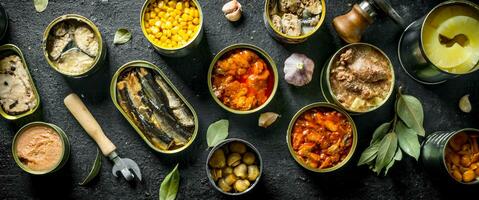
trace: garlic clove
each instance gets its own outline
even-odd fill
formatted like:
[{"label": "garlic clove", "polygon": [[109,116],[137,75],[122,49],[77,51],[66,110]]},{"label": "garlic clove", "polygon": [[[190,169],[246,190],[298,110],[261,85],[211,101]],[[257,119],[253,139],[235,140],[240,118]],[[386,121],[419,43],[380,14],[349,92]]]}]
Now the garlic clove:
[{"label": "garlic clove", "polygon": [[279,116],[279,114],[272,112],[265,112],[267,113],[262,113],[259,118],[258,122],[258,126],[265,128],[269,127],[272,124],[276,121]]},{"label": "garlic clove", "polygon": [[472,111],[472,107],[469,99],[469,95],[465,95],[460,99],[459,104],[459,106],[460,110],[466,113],[470,113]]},{"label": "garlic clove", "polygon": [[240,3],[235,0],[228,2],[223,6],[222,10],[225,16],[228,20],[233,22],[237,21],[241,18],[242,14],[242,8]]}]

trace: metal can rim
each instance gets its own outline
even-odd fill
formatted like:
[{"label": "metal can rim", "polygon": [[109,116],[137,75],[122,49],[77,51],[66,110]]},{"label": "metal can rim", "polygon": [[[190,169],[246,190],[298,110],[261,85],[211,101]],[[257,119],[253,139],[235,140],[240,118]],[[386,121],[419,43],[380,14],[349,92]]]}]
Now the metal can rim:
[{"label": "metal can rim", "polygon": [[[236,196],[242,195],[252,190],[257,184],[259,182],[263,172],[263,161],[260,153],[258,149],[248,141],[238,138],[230,138],[222,141],[213,147],[208,154],[205,167],[207,176],[210,183],[211,184],[212,184],[214,188],[225,195]],[[218,149],[232,142],[240,142],[245,144],[251,149],[252,149],[258,158],[259,162],[259,171],[260,171],[258,176],[254,183],[246,190],[240,193],[237,193],[225,192],[218,187],[215,182],[211,176],[211,175],[208,163],[213,153]]]},{"label": "metal can rim", "polygon": [[[426,61],[426,62],[431,63],[431,66],[443,73],[453,76],[464,75],[470,74],[479,70],[479,65],[477,65],[470,71],[466,73],[458,74],[452,73],[444,70],[432,63],[425,52],[425,50],[423,40],[424,27],[426,26],[426,22],[429,16],[438,9],[444,6],[452,5],[457,4],[462,4],[470,7],[474,9],[478,12],[479,12],[479,5],[476,4],[470,1],[452,0],[448,0],[450,1],[443,2],[437,5],[428,12],[424,17],[424,19],[421,24],[420,35],[419,39],[420,49],[422,56]],[[420,80],[419,82],[431,85],[443,83],[444,81],[439,82],[437,83],[433,83],[425,82]],[[410,23],[413,24],[414,22]]]},{"label": "metal can rim", "polygon": [[[238,44],[233,44],[224,48],[215,56],[210,64],[207,77],[207,82],[210,94],[218,105],[224,109],[232,113],[237,114],[249,114],[254,113],[261,110],[267,106],[271,102],[275,95],[277,90],[278,84],[278,74],[277,67],[274,61],[270,55],[264,50],[254,45],[245,43],[236,43]],[[213,91],[212,82],[212,76],[213,70],[217,61],[225,54],[233,50],[238,49],[243,49],[241,48],[252,50],[265,60],[270,67],[273,72],[274,79],[273,88],[271,93],[266,102],[259,106],[253,109],[244,111],[240,110],[236,110],[231,108],[227,106],[217,98]]]},{"label": "metal can rim", "polygon": [[26,112],[16,115],[12,115],[8,114],[4,111],[2,106],[0,106],[0,115],[2,115],[5,119],[10,120],[16,120],[32,114],[35,113],[40,106],[41,102],[40,101],[40,97],[33,78],[32,77],[29,69],[24,56],[22,52],[16,45],[12,44],[7,44],[0,46],[0,52],[10,50],[16,53],[20,58],[28,75],[31,84],[35,94],[37,103],[34,108]]},{"label": "metal can rim", "polygon": [[[58,17],[51,21],[48,25],[43,34],[42,43],[42,48],[44,56],[48,63],[50,67],[59,73],[65,76],[72,77],[82,77],[94,70],[96,65],[99,64],[104,50],[107,49],[103,45],[103,39],[98,27],[90,20],[82,15],[74,14],[66,14]],[[57,24],[61,22],[67,20],[77,20],[82,22],[88,25],[93,31],[98,38],[98,54],[95,58],[94,63],[88,69],[83,72],[76,74],[71,73],[67,73],[58,69],[50,59],[47,50],[47,46],[48,38],[52,28]]]},{"label": "metal can rim", "polygon": [[[157,152],[165,154],[173,154],[181,152],[189,147],[194,141],[196,139],[199,128],[198,116],[196,112],[193,107],[179,91],[176,87],[162,71],[159,67],[150,62],[143,60],[135,60],[126,63],[119,68],[112,77],[110,85],[110,93],[111,99],[117,109],[135,130],[149,147]],[[151,69],[157,72],[167,83],[170,87],[189,109],[193,115],[195,127],[192,134],[191,138],[188,143],[181,147],[176,149],[170,150],[163,150],[158,148],[151,143],[146,137],[142,130],[133,122],[125,111],[121,107],[118,103],[117,100],[116,84],[121,73],[125,70],[133,67],[143,67]]]},{"label": "metal can rim", "polygon": [[[286,135],[286,140],[289,151],[294,160],[304,168],[310,171],[318,173],[326,173],[335,171],[341,168],[347,164],[353,156],[356,149],[358,139],[358,135],[356,126],[354,121],[350,115],[344,110],[340,107],[334,104],[326,102],[316,102],[310,104],[303,107],[298,111],[295,114],[289,123]],[[353,142],[348,154],[345,159],[332,167],[324,169],[314,168],[307,165],[301,161],[297,158],[296,154],[292,148],[292,144],[291,137],[293,127],[298,118],[305,112],[311,109],[316,108],[322,108],[329,108],[339,112],[345,116],[352,125],[353,138]]]},{"label": "metal can rim", "polygon": [[[351,114],[363,114],[371,112],[376,110],[383,106],[391,97],[395,87],[395,74],[393,65],[389,57],[386,53],[376,46],[368,43],[363,43],[354,43],[348,44],[342,47],[334,53],[326,64],[322,69],[320,76],[320,84],[322,85],[326,82],[326,86],[332,97],[333,103],[337,105]],[[345,107],[337,100],[336,96],[333,92],[330,82],[330,75],[331,67],[334,62],[334,59],[345,49],[353,46],[357,46],[360,45],[364,45],[372,48],[376,50],[382,54],[388,61],[391,72],[392,77],[391,84],[388,94],[384,100],[378,105],[366,111],[362,112],[355,111]],[[320,87],[324,98],[329,102],[329,101],[326,97],[326,91],[324,91],[324,87]]]},{"label": "metal can rim", "polygon": [[[38,121],[34,122],[31,122],[25,125],[17,131],[12,141],[12,154],[16,164],[24,171],[30,174],[37,175],[42,175],[51,173],[56,171],[60,169],[66,162],[69,158],[69,154],[70,144],[68,137],[62,129],[57,126],[49,123]],[[31,127],[32,126],[46,126],[51,128],[55,130],[56,133],[60,136],[62,144],[62,149],[63,149],[62,153],[61,158],[51,169],[43,171],[37,171],[30,169],[21,162],[18,157],[16,151],[17,137],[22,134],[27,129]]]},{"label": "metal can rim", "polygon": [[300,42],[303,42],[310,37],[316,33],[320,28],[324,22],[326,17],[326,5],[325,0],[319,0],[321,1],[322,9],[321,18],[317,26],[313,30],[308,33],[304,35],[296,36],[289,36],[275,29],[272,23],[271,18],[269,14],[269,5],[271,0],[265,0],[264,9],[265,19],[267,23],[275,33],[282,37],[293,40],[303,40]]},{"label": "metal can rim", "polygon": [[145,13],[147,8],[151,2],[153,0],[145,0],[140,13],[140,24],[142,31],[143,35],[148,41],[151,44],[155,47],[162,50],[171,51],[178,51],[186,48],[195,41],[200,34],[203,30],[203,18],[204,18],[202,9],[200,4],[198,0],[189,0],[194,3],[198,10],[199,14],[200,21],[199,25],[200,27],[196,33],[195,32],[195,36],[190,39],[185,45],[178,47],[173,48],[169,48],[161,47],[157,45],[147,37],[146,33],[146,29],[143,22]]}]

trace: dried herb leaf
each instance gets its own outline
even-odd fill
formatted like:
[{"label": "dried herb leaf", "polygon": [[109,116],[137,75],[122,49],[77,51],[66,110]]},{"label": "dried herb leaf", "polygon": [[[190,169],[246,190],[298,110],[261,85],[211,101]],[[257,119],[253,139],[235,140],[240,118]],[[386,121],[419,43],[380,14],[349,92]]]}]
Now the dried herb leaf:
[{"label": "dried herb leaf", "polygon": [[229,122],[228,120],[223,119],[213,123],[208,127],[206,137],[207,135],[207,141],[208,147],[212,147],[214,146],[223,140],[227,138],[228,134],[228,130]]},{"label": "dried herb leaf", "polygon": [[95,160],[91,169],[89,173],[79,185],[83,186],[87,184],[93,180],[99,173],[101,168],[102,155],[98,148],[97,147],[97,152]]},{"label": "dried herb leaf", "polygon": [[388,132],[391,126],[391,123],[389,122],[385,123],[384,123],[381,125],[374,131],[371,142],[370,143],[371,145],[377,143],[383,139],[383,138]]},{"label": "dried herb leaf", "polygon": [[177,196],[180,178],[180,176],[178,168],[178,163],[173,170],[168,174],[162,182],[160,187],[159,194],[159,200],[175,200],[176,196]]},{"label": "dried herb leaf", "polygon": [[379,144],[380,144],[378,151],[376,160],[375,165],[375,170],[378,175],[384,167],[385,167],[390,163],[394,156],[396,152],[397,148],[397,137],[395,133],[393,132],[389,132],[391,133],[386,134]]},{"label": "dried herb leaf", "polygon": [[42,12],[46,9],[48,4],[48,0],[33,0],[34,4],[34,6],[37,12]]},{"label": "dried herb leaf", "polygon": [[396,161],[400,161],[402,158],[402,152],[400,148],[398,148],[394,157],[395,158],[391,160],[390,163],[386,166],[384,175],[388,175],[387,174],[389,170],[394,164]]},{"label": "dried herb leaf", "polygon": [[374,143],[363,151],[359,160],[357,166],[361,166],[362,165],[371,163],[377,156],[379,145],[380,147],[379,143]]},{"label": "dried herb leaf", "polygon": [[115,34],[113,43],[116,44],[123,44],[127,42],[131,39],[132,35],[130,31],[129,30],[124,28],[121,28],[117,30]]},{"label": "dried herb leaf", "polygon": [[470,95],[465,95],[460,99],[459,103],[459,107],[462,112],[469,113],[472,111],[472,108],[469,98]]},{"label": "dried herb leaf", "polygon": [[397,114],[402,121],[410,128],[414,130],[418,135],[423,136],[425,135],[425,131],[423,127],[424,115],[423,108],[421,102],[416,98],[412,96],[408,95],[404,95],[400,94],[397,103],[397,109],[396,107]]},{"label": "dried herb leaf", "polygon": [[407,127],[402,121],[398,121],[396,125],[396,131],[399,143],[400,148],[407,154],[418,160],[418,159],[420,152],[420,146],[419,142],[418,137],[415,132],[415,131]]},{"label": "dried herb leaf", "polygon": [[276,113],[272,112],[265,112],[267,113],[262,113],[259,118],[258,122],[258,126],[265,128],[269,127],[269,126],[275,122],[280,115]]}]

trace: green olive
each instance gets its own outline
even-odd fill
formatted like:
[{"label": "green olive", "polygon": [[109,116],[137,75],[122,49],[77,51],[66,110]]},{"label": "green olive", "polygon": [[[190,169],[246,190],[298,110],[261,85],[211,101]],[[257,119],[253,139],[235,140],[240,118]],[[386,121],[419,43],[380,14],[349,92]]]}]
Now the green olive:
[{"label": "green olive", "polygon": [[233,174],[231,174],[225,177],[225,182],[229,185],[231,186],[232,185],[238,180],[236,176]]},{"label": "green olive", "polygon": [[247,179],[250,181],[255,181],[257,177],[258,177],[260,172],[259,173],[259,168],[255,165],[250,165],[249,167],[248,165]]},{"label": "green olive", "polygon": [[231,143],[230,143],[229,147],[231,152],[242,154],[246,152],[246,145],[244,143],[238,142],[233,142]]},{"label": "green olive", "polygon": [[233,168],[231,167],[226,167],[222,169],[224,170],[223,171],[222,174],[226,176],[233,173]]},{"label": "green olive", "polygon": [[218,179],[222,178],[222,170],[220,169],[211,169],[211,171],[210,172],[213,179],[215,181],[220,180]]},{"label": "green olive", "polygon": [[221,179],[218,181],[218,185],[224,192],[228,192],[231,191],[232,187],[227,184],[225,180],[226,179]]},{"label": "green olive", "polygon": [[251,183],[247,180],[239,180],[235,182],[234,186],[233,186],[236,191],[239,192],[243,192],[249,188],[250,184]]},{"label": "green olive", "polygon": [[209,161],[209,165],[214,168],[223,168],[225,165],[226,164],[225,159],[225,155],[222,149],[216,149],[218,150],[214,151]]},{"label": "green olive", "polygon": [[242,179],[245,179],[247,176],[247,168],[246,164],[243,163],[239,165],[234,168],[233,171],[236,176]]},{"label": "green olive", "polygon": [[243,156],[243,162],[248,165],[252,165],[254,163],[256,158],[255,159],[255,154],[254,154],[250,152],[246,152]]},{"label": "green olive", "polygon": [[228,156],[227,161],[227,165],[231,167],[234,167],[240,164],[241,162],[241,155],[238,153],[232,153]]}]

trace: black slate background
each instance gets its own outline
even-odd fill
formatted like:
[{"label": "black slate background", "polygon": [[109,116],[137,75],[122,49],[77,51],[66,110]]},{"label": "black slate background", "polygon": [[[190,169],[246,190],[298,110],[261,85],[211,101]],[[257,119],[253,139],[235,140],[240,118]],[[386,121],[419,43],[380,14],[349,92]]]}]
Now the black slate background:
[{"label": "black slate background", "polygon": [[[375,127],[391,118],[393,101],[389,101],[387,105],[372,113],[354,117],[359,129],[359,143],[354,157],[346,168],[336,174],[318,175],[302,169],[289,154],[285,140],[286,131],[289,121],[296,111],[311,102],[324,101],[319,88],[319,73],[327,58],[343,45],[332,28],[331,22],[334,17],[347,11],[356,0],[339,1],[327,0],[327,19],[318,33],[305,43],[297,45],[285,45],[271,39],[262,23],[263,1],[240,0],[244,10],[243,21],[232,24],[223,18],[221,10],[224,0],[201,0],[204,16],[205,37],[198,50],[185,58],[166,58],[156,53],[141,32],[139,15],[143,2],[139,0],[51,0],[46,10],[40,14],[35,11],[31,0],[0,0],[10,17],[10,25],[6,42],[15,44],[22,49],[42,99],[44,121],[56,124],[66,132],[71,142],[71,156],[67,165],[55,175],[41,177],[28,175],[16,166],[11,154],[11,143],[15,131],[3,120],[0,125],[0,199],[157,199],[159,187],[163,179],[176,163],[180,163],[181,180],[178,199],[231,199],[214,190],[206,178],[205,161],[208,152],[205,137],[207,127],[210,123],[223,118],[230,120],[230,136],[248,140],[258,148],[264,158],[264,173],[255,191],[242,198],[249,199],[449,199],[477,198],[479,188],[447,184],[426,173],[422,166],[408,156],[394,166],[387,177],[376,176],[365,167],[356,167],[360,152],[366,148]],[[162,69],[195,108],[199,116],[200,130],[197,139],[187,152],[176,156],[166,156],[157,154],[146,145],[115,108],[108,94],[108,86],[112,75],[122,64],[135,59],[143,59],[154,63]],[[293,52],[302,52],[315,60],[316,66],[313,81],[308,85],[300,88],[288,85],[281,77],[276,97],[264,111],[275,111],[283,116],[267,130],[256,126],[259,114],[244,116],[230,114],[220,108],[213,100],[207,90],[206,73],[211,58],[224,47],[239,42],[255,44],[264,49],[271,55],[277,64],[282,78],[282,63]],[[479,128],[477,102],[472,114],[463,114],[457,107],[458,99],[465,94],[471,94],[475,103],[479,100],[479,73],[461,77],[437,86],[424,86],[410,79],[400,68],[396,50],[401,30],[390,19],[380,19],[366,31],[363,41],[376,45],[389,55],[394,64],[397,78],[396,84],[404,86],[407,92],[421,99],[425,110],[425,127],[428,133],[440,130],[454,130],[466,127]],[[81,81],[67,80],[50,68],[44,58],[40,47],[42,34],[48,23],[58,16],[70,13],[76,13],[91,19],[99,28],[108,47],[108,65],[93,77]],[[130,184],[111,175],[112,164],[104,157],[101,173],[90,185],[84,187],[77,185],[88,172],[96,152],[96,146],[64,107],[63,98],[72,91],[83,94],[89,108],[123,157],[133,158],[140,166],[144,179],[142,183]],[[440,1],[436,0],[404,0],[391,2],[408,23],[423,15]],[[122,27],[130,29],[133,34],[132,40],[125,45],[115,46],[112,42],[115,30]]]}]

